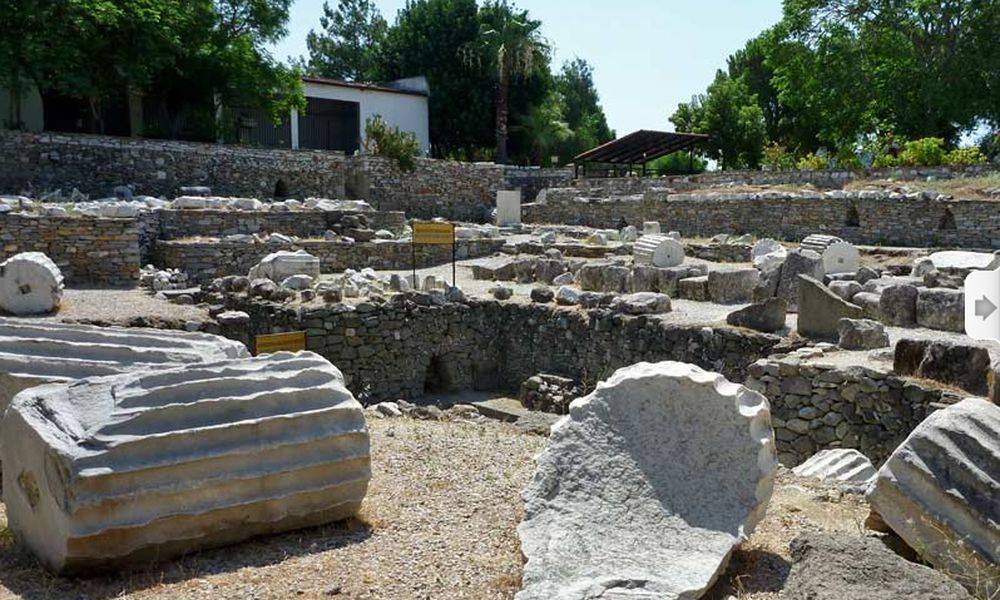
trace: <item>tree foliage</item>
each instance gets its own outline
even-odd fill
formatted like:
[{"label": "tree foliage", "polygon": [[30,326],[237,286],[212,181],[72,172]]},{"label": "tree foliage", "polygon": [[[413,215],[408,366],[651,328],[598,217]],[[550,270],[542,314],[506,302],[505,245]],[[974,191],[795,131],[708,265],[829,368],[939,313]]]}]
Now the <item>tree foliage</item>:
[{"label": "tree foliage", "polygon": [[[953,148],[964,134],[983,125],[995,132],[1000,128],[1000,35],[1000,4],[994,0],[784,0],[782,21],[753,39],[727,59],[728,77],[742,82],[761,110],[766,126],[766,139],[801,157],[826,148],[833,164],[840,166],[857,163],[872,140],[894,137],[905,139],[940,138],[946,148]],[[691,124],[690,106],[682,105],[672,119],[678,126]]]},{"label": "tree foliage", "polygon": [[388,25],[375,4],[369,0],[340,0],[335,8],[331,8],[329,2],[324,2],[320,24],[322,32],[311,31],[307,36],[309,55],[306,66],[310,72],[320,76],[351,81],[372,81],[379,77],[377,52],[388,31]]},{"label": "tree foliage", "polygon": [[6,41],[0,51],[0,84],[13,90],[33,83],[44,99],[56,96],[83,99],[90,105],[97,128],[101,129],[101,107],[103,103],[121,101],[128,91],[171,98],[193,98],[209,104],[218,96],[225,102],[248,104],[281,112],[290,106],[304,104],[300,82],[294,71],[272,59],[265,47],[284,36],[290,0],[65,0],[57,3],[38,0],[4,0],[0,8],[0,33]]}]

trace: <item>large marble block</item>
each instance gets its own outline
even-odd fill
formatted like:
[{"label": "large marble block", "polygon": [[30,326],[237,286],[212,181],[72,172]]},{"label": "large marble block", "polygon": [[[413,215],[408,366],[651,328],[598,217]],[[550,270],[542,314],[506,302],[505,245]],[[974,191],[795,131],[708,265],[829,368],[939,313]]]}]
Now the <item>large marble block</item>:
[{"label": "large marble block", "polygon": [[973,592],[984,598],[993,598],[1000,593],[1000,452],[1000,407],[984,399],[970,398],[933,413],[915,428],[878,471],[875,483],[868,495],[871,506],[889,527],[919,553],[924,560],[955,578]]},{"label": "large marble block", "polygon": [[0,456],[4,462],[3,495],[10,530],[51,570],[59,573],[111,568],[156,560],[199,549],[233,543],[253,536],[320,524],[353,516],[360,506],[371,476],[368,433],[361,405],[344,386],[341,372],[317,354],[302,352],[229,360],[160,371],[146,371],[36,387],[17,394],[0,425]]},{"label": "large marble block", "polygon": [[682,243],[675,239],[664,235],[643,235],[633,245],[634,260],[637,265],[649,265],[661,268],[677,267],[683,263],[685,255]]},{"label": "large marble block", "polygon": [[209,334],[156,329],[100,327],[50,322],[0,318],[0,416],[16,393],[26,388],[46,383],[66,382],[86,377],[109,375],[137,369],[159,369],[250,356],[243,343]]},{"label": "large marble block", "polygon": [[497,202],[496,221],[496,225],[501,227],[519,224],[522,222],[521,209],[521,192],[518,190],[511,191],[505,190],[501,190],[497,192],[496,204]]},{"label": "large marble block", "polygon": [[269,254],[262,259],[260,263],[251,268],[248,276],[251,280],[261,278],[269,279],[277,283],[281,282],[294,275],[304,274],[316,279],[320,274],[320,259],[302,250],[294,251],[280,251]]},{"label": "large marble block", "polygon": [[47,256],[40,252],[24,252],[13,256],[0,264],[0,311],[19,316],[49,313],[57,309],[61,301],[64,286],[61,272],[56,264]]},{"label": "large marble block", "polygon": [[734,547],[747,537],[762,518],[772,492],[776,461],[768,402],[762,395],[688,363],[663,362],[655,364],[641,363],[620,369],[588,396],[572,401],[569,414],[552,427],[550,446],[538,457],[536,473],[523,492],[525,516],[518,528],[526,564],[518,600],[622,598],[698,598],[722,572]]}]

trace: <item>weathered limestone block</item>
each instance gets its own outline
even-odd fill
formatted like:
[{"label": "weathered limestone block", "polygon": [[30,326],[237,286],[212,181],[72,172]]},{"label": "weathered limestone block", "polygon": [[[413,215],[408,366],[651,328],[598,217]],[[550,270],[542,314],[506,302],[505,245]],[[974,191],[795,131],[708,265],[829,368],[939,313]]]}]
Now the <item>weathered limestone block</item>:
[{"label": "weathered limestone block", "polygon": [[284,251],[279,251],[267,255],[255,266],[250,271],[248,275],[251,280],[265,278],[276,282],[280,282],[293,275],[305,274],[315,279],[320,276],[320,259],[301,250],[296,252]]},{"label": "weathered limestone block", "polygon": [[866,491],[875,478],[876,470],[868,458],[855,449],[842,449],[827,449],[821,451],[793,469],[793,473],[799,476],[815,478],[828,482],[835,482],[851,489],[862,492]]},{"label": "weathered limestone block", "polygon": [[996,397],[998,374],[994,372],[990,352],[986,347],[923,339],[901,339],[895,344],[893,369],[896,374],[920,377],[955,386],[977,395]]},{"label": "weathered limestone block", "polygon": [[867,350],[888,347],[890,340],[884,326],[879,322],[868,319],[857,319],[845,318],[839,320],[838,329],[839,340],[838,345],[842,348],[848,350]]},{"label": "weathered limestone block", "polygon": [[841,533],[810,533],[797,536],[790,544],[793,563],[781,595],[789,600],[941,600],[972,600],[971,596],[956,582],[928,567],[910,562],[893,552],[881,541],[875,538]]},{"label": "weathered limestone block", "polygon": [[825,250],[834,244],[843,240],[839,237],[822,234],[812,234],[804,238],[800,245],[801,248],[810,250],[822,255]]},{"label": "weathered limestone block", "polygon": [[724,304],[746,303],[752,301],[754,288],[760,283],[760,272],[755,268],[740,269],[721,271],[709,271],[707,281],[709,298],[714,302]]},{"label": "weathered limestone block", "polygon": [[854,296],[862,291],[862,286],[856,281],[852,281],[848,280],[844,281],[835,281],[830,282],[828,285],[829,289],[843,299],[850,302]]},{"label": "weathered limestone block", "polygon": [[630,287],[631,270],[623,266],[609,266],[604,269],[600,291],[612,293],[622,293],[627,292]]},{"label": "weathered limestone block", "polygon": [[783,298],[768,298],[764,302],[753,304],[728,314],[726,320],[728,324],[769,333],[777,332],[785,327],[787,304]]},{"label": "weathered limestone block", "polygon": [[695,277],[688,277],[680,279],[677,283],[677,293],[678,297],[689,300],[704,301],[708,300],[708,276],[697,276]]},{"label": "weathered limestone block", "polygon": [[652,292],[637,292],[639,293],[628,294],[616,297],[612,302],[611,306],[612,310],[626,314],[633,315],[656,314],[663,314],[671,311],[671,303],[668,295]]},{"label": "weathered limestone block", "polygon": [[774,270],[780,267],[786,259],[789,251],[781,244],[773,239],[765,238],[757,242],[752,248],[751,253],[753,266],[766,273]]},{"label": "weathered limestone block", "polygon": [[879,305],[879,312],[883,321],[890,325],[912,327],[916,322],[916,305],[918,293],[916,286],[902,284],[895,284],[882,289]]},{"label": "weathered limestone block", "polygon": [[598,291],[602,288],[605,269],[612,265],[609,263],[589,263],[580,267],[576,273],[576,279],[581,289],[587,291]]},{"label": "weathered limestone block", "polygon": [[845,301],[825,287],[822,283],[806,275],[800,275],[798,287],[799,299],[799,312],[797,324],[798,332],[803,336],[822,339],[837,339],[839,335],[839,323],[842,318],[859,319],[863,316],[860,307]]},{"label": "weathered limestone block", "polygon": [[789,310],[795,313],[798,309],[798,297],[799,275],[807,275],[815,279],[823,279],[823,269],[821,256],[810,250],[796,249],[789,252],[787,257],[781,268],[776,295],[783,298],[788,302]]},{"label": "weathered limestone block", "polygon": [[979,252],[954,250],[937,252],[916,261],[912,273],[916,277],[923,277],[926,273],[935,270],[953,273],[966,274],[973,270],[992,270],[1000,266],[1000,259],[996,254]]},{"label": "weathered limestone block", "polygon": [[102,327],[0,318],[0,416],[17,393],[26,388],[47,383],[65,382],[87,377],[117,374],[133,369],[157,369],[250,356],[242,343],[209,334],[154,329]]},{"label": "weathered limestone block", "polygon": [[776,464],[768,401],[757,393],[687,363],[663,362],[655,364],[641,363],[620,369],[588,396],[572,401],[569,415],[552,427],[550,446],[539,456],[535,475],[524,491],[525,516],[518,528],[522,550],[527,559],[519,600],[647,597],[674,599],[699,597],[724,569],[731,551],[761,520],[771,495]]},{"label": "weathered limestone block", "polygon": [[193,550],[237,542],[254,536],[321,524],[355,515],[371,477],[368,435],[362,407],[344,386],[340,371],[315,353],[280,353],[155,372],[143,372],[83,380],[71,385],[55,384],[24,391],[16,397],[0,426],[0,455],[4,464],[4,498],[9,526],[49,570],[62,573],[100,569],[164,558]]},{"label": "weathered limestone block", "polygon": [[970,398],[931,414],[917,426],[880,469],[874,486],[867,496],[871,506],[887,525],[931,564],[955,578],[973,592],[989,598],[1000,590],[1000,529],[997,525],[1000,490],[1000,407],[982,399]]},{"label": "weathered limestone block", "polygon": [[861,307],[864,317],[870,319],[877,320],[881,320],[881,306],[880,308],[881,297],[879,294],[870,292],[861,292],[853,295],[849,301],[857,306]]},{"label": "weathered limestone block", "polygon": [[63,290],[63,276],[54,262],[41,252],[25,252],[15,255],[0,264],[0,310],[10,314],[21,316],[49,313],[57,309],[61,301]]},{"label": "weathered limestone block", "polygon": [[964,332],[965,307],[964,302],[964,291],[960,290],[944,288],[920,288],[918,292],[916,304],[916,321],[918,325],[932,329],[957,332]]},{"label": "weathered limestone block", "polygon": [[684,260],[684,247],[679,241],[668,236],[660,235],[644,235],[636,241],[633,247],[634,260],[636,264],[650,265],[662,268],[674,267],[682,264]]}]

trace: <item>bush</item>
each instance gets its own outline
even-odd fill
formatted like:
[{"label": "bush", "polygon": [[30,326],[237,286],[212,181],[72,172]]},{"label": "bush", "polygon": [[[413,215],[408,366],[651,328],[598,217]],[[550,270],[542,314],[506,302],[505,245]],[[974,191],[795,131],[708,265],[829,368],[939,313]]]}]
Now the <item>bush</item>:
[{"label": "bush", "polygon": [[966,148],[958,148],[948,153],[945,158],[945,164],[950,165],[968,165],[985,164],[987,160],[978,147],[970,147]]},{"label": "bush", "polygon": [[944,148],[944,140],[940,138],[923,138],[906,142],[899,156],[900,164],[906,166],[941,166],[945,161],[947,153]]},{"label": "bush", "polygon": [[763,152],[762,165],[767,169],[778,171],[795,169],[795,158],[785,147],[775,142],[773,142],[764,147]]},{"label": "bush", "polygon": [[364,145],[365,153],[396,160],[399,167],[405,171],[413,171],[416,166],[415,158],[419,153],[419,144],[414,133],[401,131],[398,127],[390,127],[380,115],[374,115],[366,120],[366,137]]},{"label": "bush", "polygon": [[829,164],[827,157],[810,153],[799,159],[796,166],[799,170],[823,170],[828,168]]},{"label": "bush", "polygon": [[873,164],[874,169],[898,167],[900,163],[899,159],[891,154],[880,154],[874,157]]}]

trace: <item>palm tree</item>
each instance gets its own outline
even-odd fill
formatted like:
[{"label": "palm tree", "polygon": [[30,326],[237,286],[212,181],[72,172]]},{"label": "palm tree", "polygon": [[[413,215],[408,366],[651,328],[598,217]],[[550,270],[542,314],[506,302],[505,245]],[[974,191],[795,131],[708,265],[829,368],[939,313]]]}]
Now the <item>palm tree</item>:
[{"label": "palm tree", "polygon": [[507,148],[510,81],[514,77],[529,74],[536,61],[543,60],[549,48],[539,31],[542,22],[529,19],[526,11],[518,11],[505,0],[495,0],[485,4],[482,10],[484,15],[477,49],[496,67],[496,163],[505,164],[509,161]]}]

